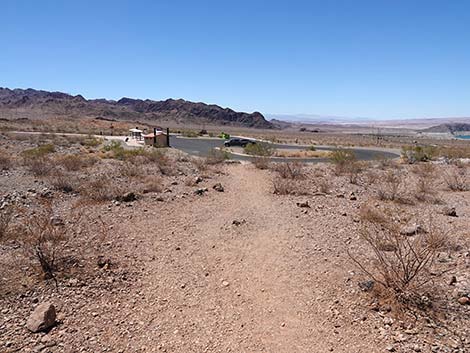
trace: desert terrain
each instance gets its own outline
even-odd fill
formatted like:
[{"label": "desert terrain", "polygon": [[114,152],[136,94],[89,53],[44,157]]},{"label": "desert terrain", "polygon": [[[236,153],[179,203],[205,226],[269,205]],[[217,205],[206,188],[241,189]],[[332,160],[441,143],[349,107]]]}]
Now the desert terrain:
[{"label": "desert terrain", "polygon": [[[0,254],[2,273],[0,280],[0,352],[467,352],[470,348],[469,334],[470,284],[469,272],[470,176],[469,151],[464,141],[435,141],[432,151],[418,149],[411,141],[402,158],[361,161],[340,148],[322,163],[277,162],[264,155],[248,161],[229,160],[219,149],[199,158],[170,147],[128,149],[97,137],[54,134],[16,134],[13,130],[35,130],[7,121],[0,137],[0,193],[1,197]],[[277,132],[278,140],[301,142],[303,134]],[[239,134],[265,135],[266,131],[240,129]],[[342,134],[340,141],[356,140],[355,134]],[[331,144],[336,135],[325,134],[320,137]],[[134,124],[121,122],[122,132]],[[87,125],[91,132],[100,128]]]}]

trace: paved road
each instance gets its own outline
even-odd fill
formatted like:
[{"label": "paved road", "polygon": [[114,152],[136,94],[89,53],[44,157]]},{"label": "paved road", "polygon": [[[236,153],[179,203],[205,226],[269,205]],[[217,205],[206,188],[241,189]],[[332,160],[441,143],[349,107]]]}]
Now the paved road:
[{"label": "paved road", "polygon": [[[183,138],[176,136],[170,136],[170,145],[187,153],[200,156],[207,156],[209,152],[214,148],[223,147],[224,140],[220,139],[190,138]],[[392,158],[396,158],[400,155],[389,151],[363,148],[350,148],[355,154],[357,159],[362,160],[372,160],[379,157]],[[296,158],[295,160],[306,162],[323,162],[328,160],[325,158]],[[299,149],[299,145],[272,144],[273,148],[294,149]],[[232,159],[241,160],[249,160],[253,157],[235,155],[232,154]],[[317,147],[317,150],[334,150],[336,147]],[[275,158],[276,161],[292,160],[293,159],[279,158]]]}]

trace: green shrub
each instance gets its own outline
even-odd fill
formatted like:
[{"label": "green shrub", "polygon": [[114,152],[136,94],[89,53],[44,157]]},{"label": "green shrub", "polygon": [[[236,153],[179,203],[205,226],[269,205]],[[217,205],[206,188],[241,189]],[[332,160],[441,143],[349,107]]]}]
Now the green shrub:
[{"label": "green shrub", "polygon": [[51,153],[55,152],[55,146],[52,144],[43,144],[45,145],[40,145],[37,147],[30,149],[28,149],[22,152],[22,156],[26,158],[36,158],[43,157]]},{"label": "green shrub", "polygon": [[433,146],[402,146],[402,158],[408,163],[412,164],[418,162],[425,162],[431,160],[435,157],[437,152],[437,148]]},{"label": "green shrub", "polygon": [[244,152],[249,155],[255,156],[268,157],[273,155],[274,151],[274,150],[270,144],[266,143],[250,143],[244,147]]},{"label": "green shrub", "polygon": [[311,145],[305,149],[308,151],[316,151],[316,147],[314,145]]}]

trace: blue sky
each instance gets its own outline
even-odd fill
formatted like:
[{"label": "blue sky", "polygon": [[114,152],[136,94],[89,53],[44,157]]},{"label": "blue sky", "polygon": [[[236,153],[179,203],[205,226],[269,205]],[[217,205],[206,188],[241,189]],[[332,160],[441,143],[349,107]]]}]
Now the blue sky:
[{"label": "blue sky", "polygon": [[303,113],[355,117],[392,118],[470,116],[470,0],[383,0],[261,1],[257,0],[169,1],[94,1],[0,0],[0,86],[54,90],[83,95],[87,98],[119,98],[123,96],[156,99],[177,98],[214,103],[239,110],[290,114]]}]

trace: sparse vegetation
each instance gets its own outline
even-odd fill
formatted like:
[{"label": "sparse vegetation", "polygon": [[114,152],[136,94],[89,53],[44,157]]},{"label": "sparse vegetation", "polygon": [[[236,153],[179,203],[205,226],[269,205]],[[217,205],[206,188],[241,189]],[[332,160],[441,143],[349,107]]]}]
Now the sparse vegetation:
[{"label": "sparse vegetation", "polygon": [[362,207],[361,212],[362,227],[360,233],[361,238],[372,251],[373,260],[369,266],[369,261],[361,259],[354,255],[350,256],[354,262],[369,276],[377,283],[393,293],[400,302],[407,302],[412,299],[419,298],[420,290],[423,286],[443,273],[432,268],[439,253],[447,249],[448,235],[430,225],[426,232],[421,232],[411,237],[400,233],[400,225],[392,220],[390,216],[369,207]]},{"label": "sparse vegetation", "polygon": [[244,152],[249,155],[253,156],[262,157],[268,157],[273,155],[274,154],[274,150],[270,144],[268,143],[259,142],[255,143],[251,143],[247,144],[244,148]]},{"label": "sparse vegetation", "polygon": [[353,151],[344,149],[336,149],[330,153],[330,161],[335,165],[335,171],[336,175],[341,175],[345,173],[357,160],[355,155]]},{"label": "sparse vegetation", "polygon": [[380,200],[397,201],[401,196],[401,188],[403,180],[402,175],[399,171],[393,170],[388,170],[385,175],[382,182],[377,184],[377,195]]},{"label": "sparse vegetation", "polygon": [[437,152],[437,148],[434,146],[402,146],[402,159],[409,164],[413,164],[419,162],[424,162],[432,160],[436,156]]},{"label": "sparse vegetation", "polygon": [[295,161],[293,162],[289,162],[277,163],[274,168],[275,171],[279,174],[281,178],[286,179],[301,179],[305,178],[305,169],[304,164],[300,162]]},{"label": "sparse vegetation", "polygon": [[446,183],[448,187],[451,191],[465,191],[470,189],[470,184],[465,169],[453,169],[445,172],[444,177]]}]

